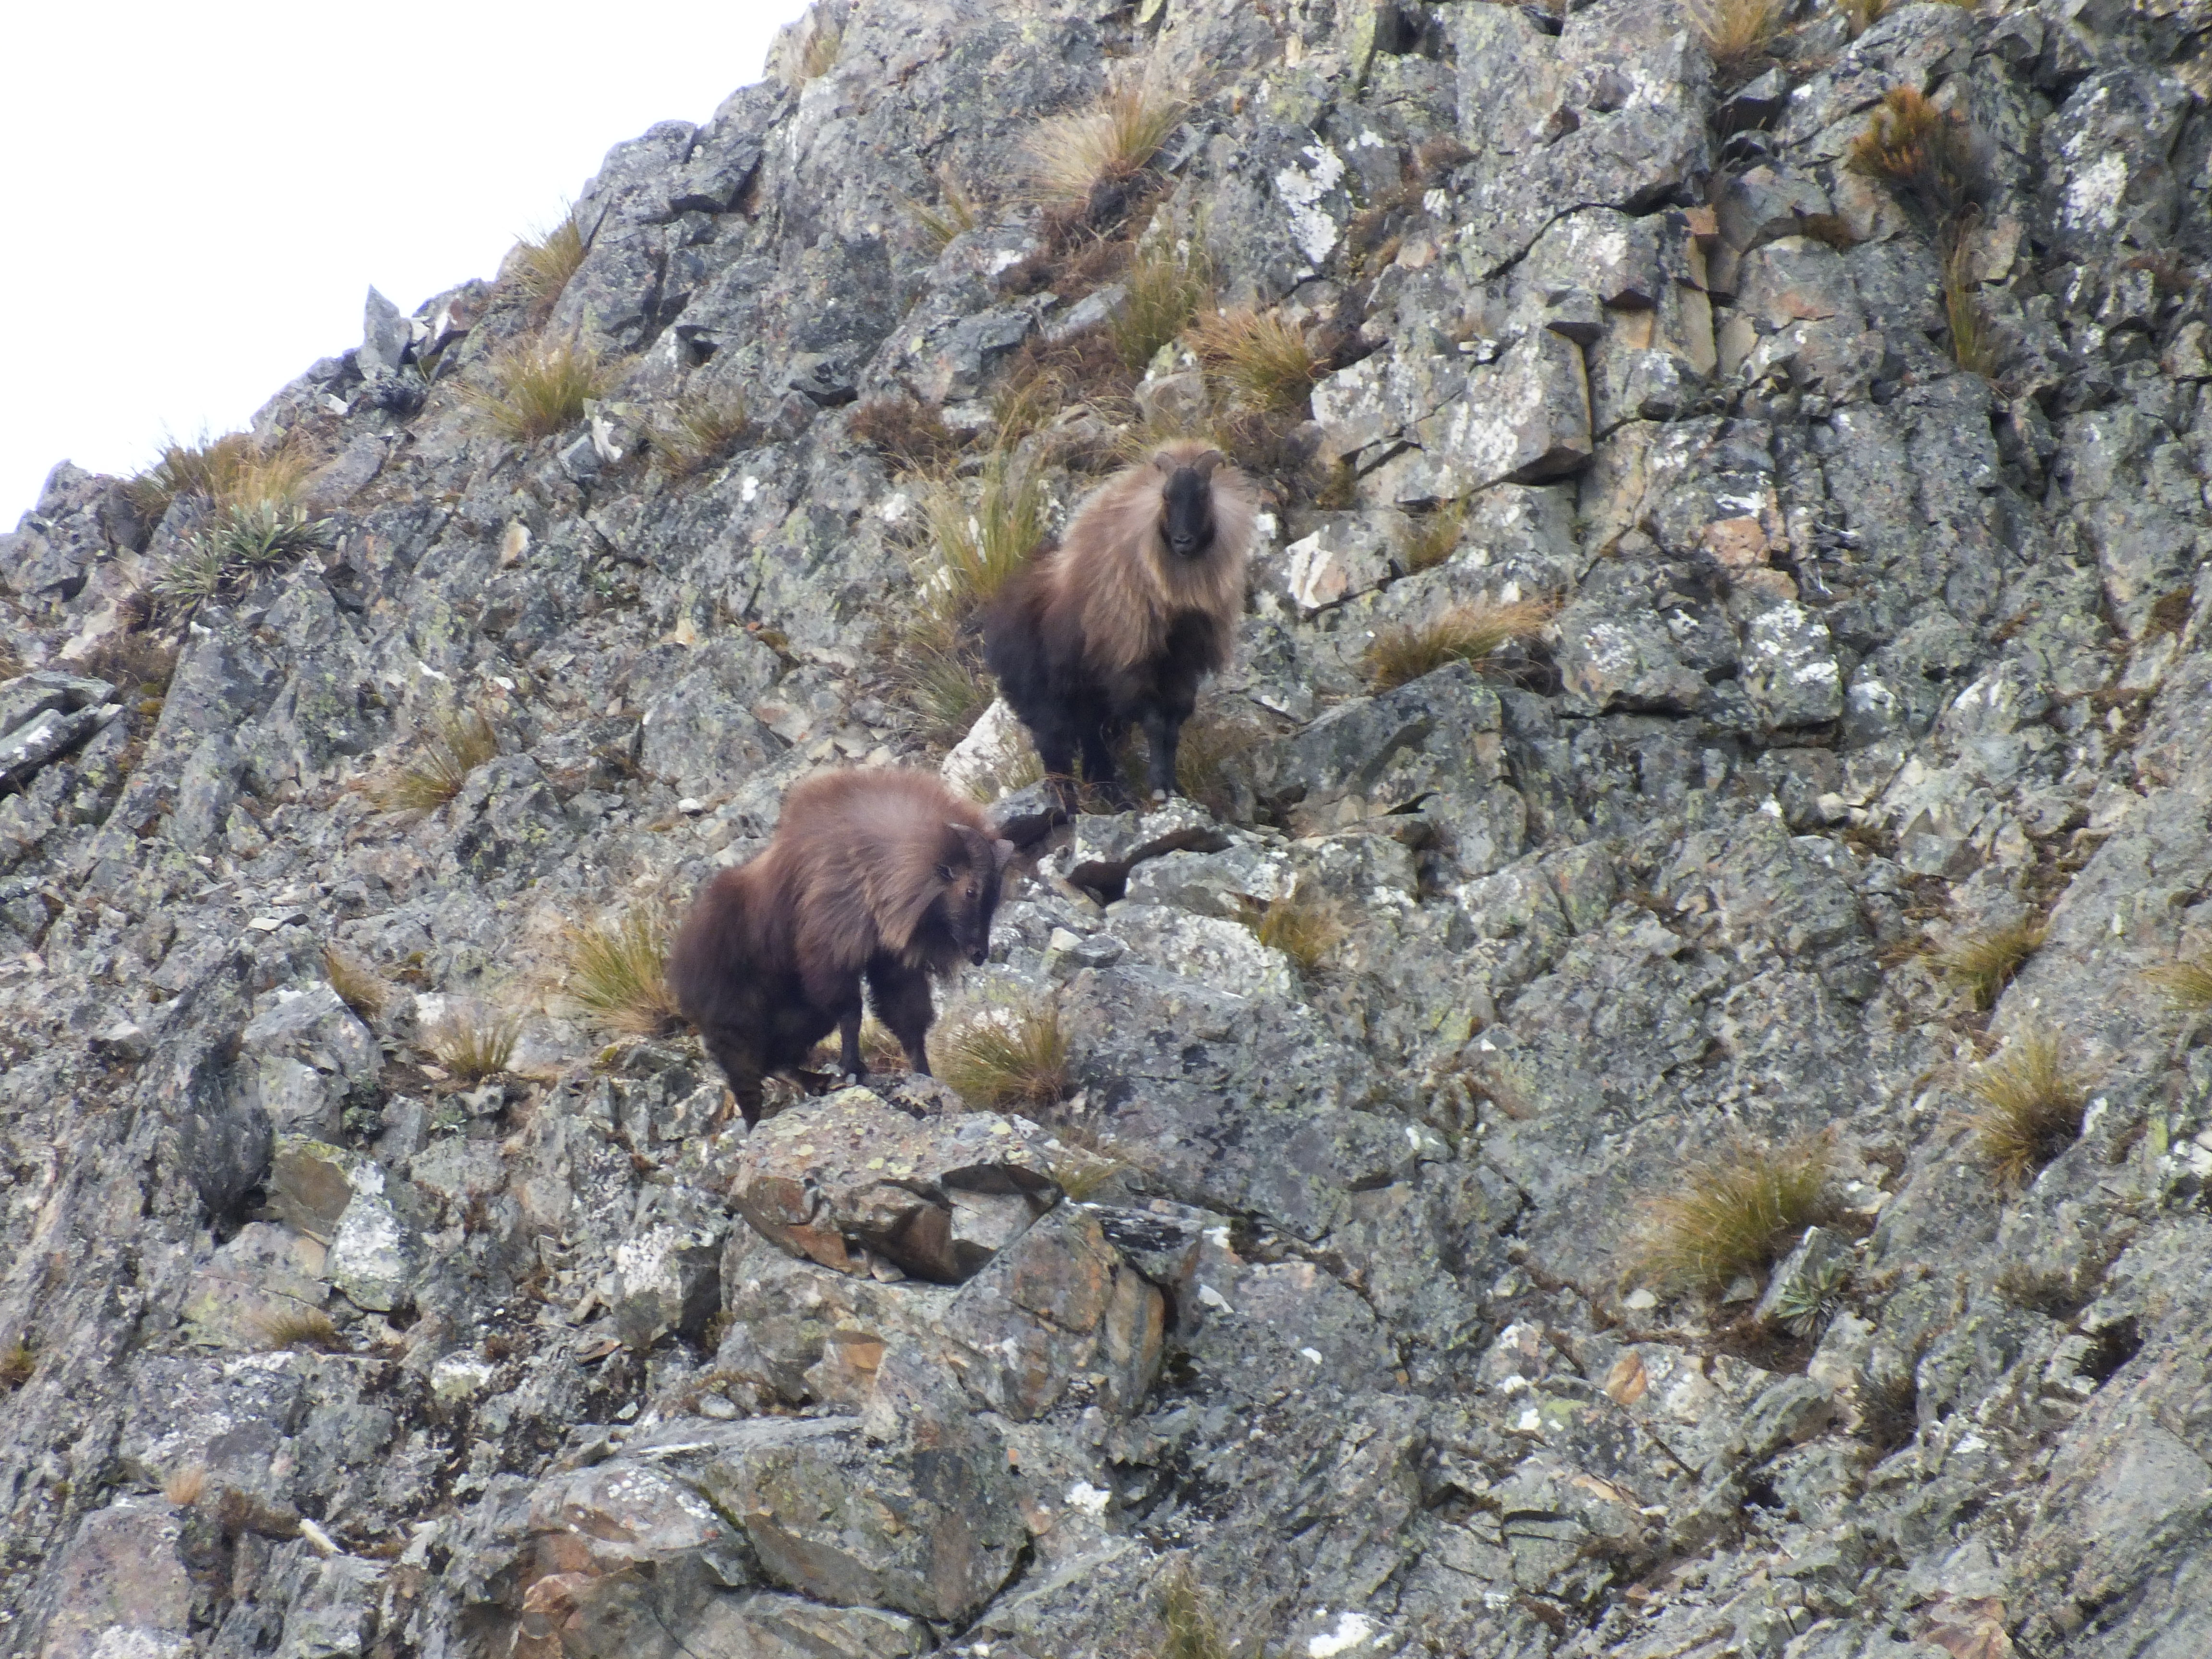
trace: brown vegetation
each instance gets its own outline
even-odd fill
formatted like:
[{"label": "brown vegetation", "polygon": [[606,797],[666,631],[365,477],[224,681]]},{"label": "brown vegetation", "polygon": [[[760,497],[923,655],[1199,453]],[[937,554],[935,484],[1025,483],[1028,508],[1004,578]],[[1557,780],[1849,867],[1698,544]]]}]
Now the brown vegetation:
[{"label": "brown vegetation", "polygon": [[1632,1267],[1657,1288],[1674,1292],[1720,1291],[1741,1275],[1762,1273],[1797,1243],[1807,1228],[1830,1218],[1826,1194],[1832,1153],[1826,1139],[1814,1136],[1773,1147],[1741,1140],[1709,1161],[1682,1171],[1678,1190],[1646,1200],[1642,1228],[1631,1250]]},{"label": "brown vegetation", "polygon": [[2014,1036],[1999,1056],[1977,1067],[1964,1086],[1980,1105],[1972,1120],[1977,1146],[2007,1185],[2020,1186],[2067,1148],[2080,1134],[2088,1090],[2067,1063],[2061,1038],[2051,1032],[2027,1032]]},{"label": "brown vegetation", "polygon": [[1455,606],[1430,623],[1395,627],[1378,632],[1364,653],[1364,663],[1371,684],[1379,691],[1407,684],[1454,661],[1480,662],[1509,643],[1537,638],[1552,617],[1552,607],[1543,600],[1481,601]]},{"label": "brown vegetation", "polygon": [[973,1108],[994,1110],[1021,1109],[1030,1113],[1054,1103],[1067,1092],[1068,1047],[1056,1005],[1043,1002],[1021,1010],[987,1012],[972,1019],[945,1040],[940,1069],[944,1081]]}]

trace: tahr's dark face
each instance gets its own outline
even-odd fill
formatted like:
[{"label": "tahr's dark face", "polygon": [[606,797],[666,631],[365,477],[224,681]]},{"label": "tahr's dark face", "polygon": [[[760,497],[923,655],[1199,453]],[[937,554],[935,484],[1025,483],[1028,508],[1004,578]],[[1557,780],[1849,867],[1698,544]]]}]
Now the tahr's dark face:
[{"label": "tahr's dark face", "polygon": [[1161,534],[1170,552],[1180,558],[1200,559],[1212,549],[1215,537],[1210,478],[1195,468],[1185,467],[1174,471],[1164,486]]},{"label": "tahr's dark face", "polygon": [[992,926],[1003,887],[1004,872],[1013,850],[1010,842],[988,839],[962,825],[949,825],[955,832],[959,849],[939,865],[936,873],[945,887],[938,906],[947,932],[962,954],[979,967],[988,960]]}]

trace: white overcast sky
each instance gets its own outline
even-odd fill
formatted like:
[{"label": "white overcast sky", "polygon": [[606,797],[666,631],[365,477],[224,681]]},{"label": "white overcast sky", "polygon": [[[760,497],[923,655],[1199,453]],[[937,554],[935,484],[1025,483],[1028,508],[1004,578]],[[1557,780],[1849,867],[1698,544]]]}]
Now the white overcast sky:
[{"label": "white overcast sky", "polygon": [[490,276],[517,234],[555,221],[612,145],[665,118],[703,122],[730,92],[760,77],[773,32],[804,10],[802,0],[659,0],[652,7],[410,0],[362,8],[298,0],[30,3],[0,21],[0,313],[10,337],[0,367],[0,531],[12,529],[57,460],[123,474],[148,464],[161,435],[233,430],[309,362],[359,343],[364,291],[373,283],[404,310],[470,276]]}]

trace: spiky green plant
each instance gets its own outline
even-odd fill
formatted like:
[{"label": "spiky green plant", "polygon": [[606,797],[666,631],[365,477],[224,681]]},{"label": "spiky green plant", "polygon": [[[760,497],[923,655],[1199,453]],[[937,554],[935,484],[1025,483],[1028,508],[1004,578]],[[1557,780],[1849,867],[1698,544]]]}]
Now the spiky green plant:
[{"label": "spiky green plant", "polygon": [[1508,601],[1484,601],[1456,605],[1429,623],[1390,628],[1377,634],[1363,655],[1370,682],[1379,691],[1410,683],[1453,661],[1480,662],[1510,642],[1538,637],[1552,616],[1552,607],[1541,600],[1524,599]]},{"label": "spiky green plant", "polygon": [[2087,1097],[2087,1087],[2066,1061],[2063,1042],[2056,1033],[2033,1030],[2015,1036],[1997,1057],[1977,1067],[1964,1086],[1980,1105],[1972,1121],[1977,1146],[2006,1185],[2020,1186],[2079,1138]]},{"label": "spiky green plant", "polygon": [[225,565],[240,571],[276,564],[330,545],[336,530],[331,520],[309,517],[303,508],[265,500],[234,504],[220,510],[214,524],[199,533],[199,538],[220,551]]},{"label": "spiky green plant", "polygon": [[1651,1283],[1668,1291],[1718,1291],[1741,1274],[1763,1273],[1799,1241],[1806,1229],[1830,1215],[1826,1195],[1831,1164],[1829,1144],[1816,1136],[1773,1147],[1741,1140],[1708,1161],[1683,1170],[1675,1190],[1645,1199],[1642,1226],[1631,1248],[1631,1266]]}]

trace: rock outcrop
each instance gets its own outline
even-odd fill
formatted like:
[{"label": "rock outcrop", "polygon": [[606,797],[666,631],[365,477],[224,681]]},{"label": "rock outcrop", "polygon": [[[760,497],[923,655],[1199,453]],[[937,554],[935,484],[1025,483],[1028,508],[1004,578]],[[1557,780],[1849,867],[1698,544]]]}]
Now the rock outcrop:
[{"label": "rock outcrop", "polygon": [[[2212,12],[2162,0],[1790,7],[1749,57],[1708,47],[1733,2],[825,0],[715,116],[617,144],[577,202],[573,270],[532,252],[404,315],[372,294],[362,343],[280,391],[227,462],[263,472],[118,481],[59,465],[0,559],[0,1653],[46,1656],[2175,1656],[2212,1651],[2212,696],[2207,600]],[[1025,842],[994,947],[938,1027],[949,1085],[891,1073],[807,1093],[747,1133],[689,1034],[583,985],[579,938],[639,942],[707,876],[763,846],[790,783],[834,763],[938,764]],[[1193,801],[1054,827],[1005,711],[941,707],[964,651],[933,534],[992,518],[1026,477],[1048,531],[1129,441],[1179,423],[1214,434],[1272,492],[1238,654],[1186,739]],[[1027,188],[1038,131],[1119,88],[1166,136],[1053,202]],[[1302,340],[1306,364],[1264,380],[1212,331],[1142,332],[1178,282]],[[512,434],[526,351],[590,382],[533,437]],[[1505,644],[1437,631],[1511,613]]]}]

